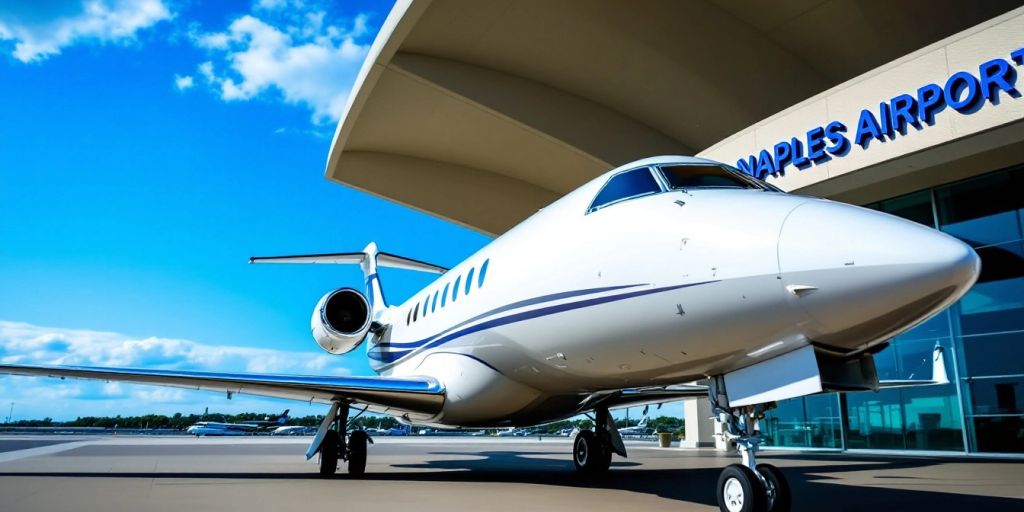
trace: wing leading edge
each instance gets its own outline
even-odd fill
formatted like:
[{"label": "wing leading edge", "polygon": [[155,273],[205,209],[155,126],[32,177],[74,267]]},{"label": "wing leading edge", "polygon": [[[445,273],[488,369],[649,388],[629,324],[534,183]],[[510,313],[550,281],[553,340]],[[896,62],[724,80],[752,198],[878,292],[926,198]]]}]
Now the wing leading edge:
[{"label": "wing leading edge", "polygon": [[378,411],[393,414],[404,412],[429,415],[435,415],[440,411],[445,399],[445,389],[438,381],[427,377],[398,378],[376,377],[339,377],[203,372],[171,370],[65,366],[22,365],[0,364],[0,374],[88,379],[169,386],[190,389],[255,395],[291,399],[308,402],[329,403],[343,401],[365,404]]}]

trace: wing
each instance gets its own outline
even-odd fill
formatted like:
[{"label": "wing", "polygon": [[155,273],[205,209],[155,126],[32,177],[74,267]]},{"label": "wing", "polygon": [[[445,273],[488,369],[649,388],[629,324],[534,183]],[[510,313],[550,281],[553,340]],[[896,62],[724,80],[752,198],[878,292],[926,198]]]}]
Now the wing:
[{"label": "wing", "polygon": [[0,364],[0,374],[88,379],[168,386],[191,389],[223,392],[229,395],[236,393],[298,400],[308,402],[330,403],[340,401],[355,402],[371,406],[375,411],[396,415],[407,413],[434,415],[440,411],[445,399],[445,388],[435,380],[425,377],[399,378],[371,377],[333,377],[201,372],[170,370],[115,368],[72,366],[45,366]]}]

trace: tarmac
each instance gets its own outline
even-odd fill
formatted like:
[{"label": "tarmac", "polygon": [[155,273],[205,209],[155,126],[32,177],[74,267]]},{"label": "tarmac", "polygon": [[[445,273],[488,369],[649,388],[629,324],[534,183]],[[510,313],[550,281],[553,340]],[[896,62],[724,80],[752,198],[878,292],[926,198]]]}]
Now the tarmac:
[{"label": "tarmac", "polygon": [[[739,457],[707,449],[659,448],[650,442],[627,442],[629,459],[615,457],[610,474],[592,481],[573,473],[568,439],[444,437],[376,438],[370,452],[366,475],[360,479],[349,478],[342,467],[336,478],[322,479],[317,474],[316,459],[307,462],[303,456],[310,438],[227,438],[88,436],[0,436],[0,510],[7,512],[36,511],[53,512],[283,510],[398,510],[411,512],[575,510],[592,511],[716,511],[714,487],[721,468]],[[783,468],[792,488],[795,511],[869,511],[1024,510],[1024,461],[969,458],[895,457],[842,453],[763,451],[760,459]]]}]

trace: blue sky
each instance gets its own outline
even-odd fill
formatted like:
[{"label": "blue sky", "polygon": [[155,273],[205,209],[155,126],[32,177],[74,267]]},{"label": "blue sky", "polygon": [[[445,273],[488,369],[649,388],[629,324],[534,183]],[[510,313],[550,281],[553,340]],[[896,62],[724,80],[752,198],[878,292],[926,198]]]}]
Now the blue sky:
[{"label": "blue sky", "polygon": [[[76,364],[287,373],[372,374],[362,349],[340,358],[321,353],[309,335],[308,318],[317,299],[332,288],[362,283],[357,269],[349,267],[246,265],[248,256],[359,250],[372,239],[384,250],[451,267],[490,241],[485,236],[327,181],[322,175],[331,138],[363,59],[392,4],[388,1],[257,0],[253,1],[77,0],[44,3],[18,0],[0,3],[0,360],[7,362]],[[223,411],[274,411],[290,406],[296,414],[323,413],[323,407],[248,397],[234,397],[164,388],[0,376],[0,420],[14,401],[14,419],[90,415]],[[385,268],[381,276],[391,301],[404,300],[433,277]]]},{"label": "blue sky", "polygon": [[[322,174],[333,131],[369,44],[391,7],[390,2],[263,2],[101,1],[85,9],[80,1],[38,12],[31,1],[0,6],[0,322],[0,360],[30,362],[71,362],[191,368],[371,374],[362,351],[329,359],[309,337],[308,317],[318,297],[334,287],[360,283],[358,270],[343,266],[247,266],[248,256],[357,250],[373,239],[385,250],[451,266],[489,241],[487,237],[327,181]],[[149,388],[0,377],[0,418],[15,401],[15,417],[72,418],[81,414],[218,410],[277,409],[276,402]],[[387,269],[381,273],[391,300],[405,299],[432,277]]]}]

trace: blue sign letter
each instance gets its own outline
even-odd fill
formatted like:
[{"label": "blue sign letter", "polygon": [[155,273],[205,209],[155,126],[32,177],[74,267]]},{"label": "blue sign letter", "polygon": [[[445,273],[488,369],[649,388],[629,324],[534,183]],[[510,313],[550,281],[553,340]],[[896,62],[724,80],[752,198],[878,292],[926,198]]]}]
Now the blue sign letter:
[{"label": "blue sign letter", "polygon": [[1022,95],[1014,86],[1017,77],[1016,72],[1004,59],[994,59],[982,64],[979,68],[981,89],[983,97],[994,105],[999,105],[998,91],[993,86],[997,87],[1013,98],[1018,98]]},{"label": "blue sign letter", "polygon": [[935,124],[934,116],[945,108],[945,99],[942,88],[935,84],[928,84],[918,89],[917,94],[917,100],[920,119],[930,126]]},{"label": "blue sign letter", "polygon": [[835,157],[842,157],[849,151],[850,147],[849,141],[844,134],[848,128],[842,123],[838,121],[833,121],[826,126],[825,131],[825,137],[833,144],[825,149]]},{"label": "blue sign letter", "polygon": [[[961,71],[952,75],[947,81],[944,88],[944,94],[946,103],[951,107],[961,113],[966,114],[974,113],[980,107],[982,98],[978,79],[969,73]],[[967,94],[960,94],[964,92],[965,90]]]},{"label": "blue sign letter", "polygon": [[854,141],[863,148],[867,149],[871,139],[883,140],[878,123],[873,114],[869,109],[863,109],[858,122],[858,128],[855,136]]},{"label": "blue sign letter", "polygon": [[788,142],[783,141],[775,145],[773,149],[774,157],[774,173],[780,173],[784,174],[785,166],[792,162],[792,148]]}]

